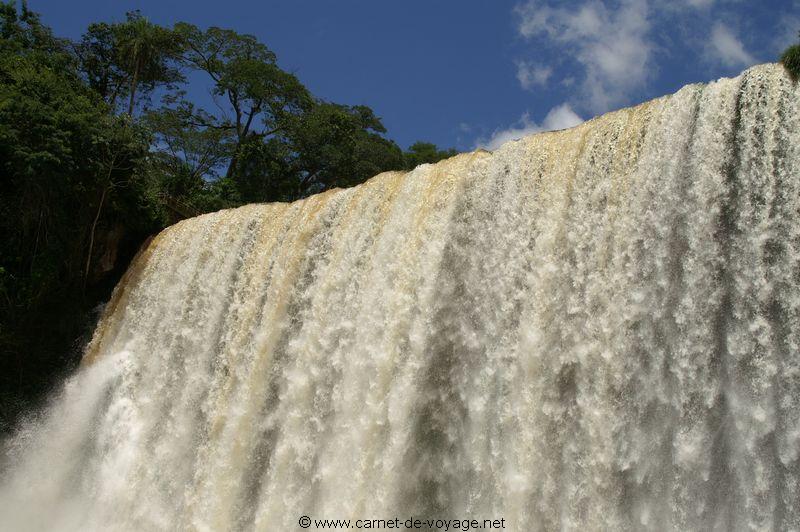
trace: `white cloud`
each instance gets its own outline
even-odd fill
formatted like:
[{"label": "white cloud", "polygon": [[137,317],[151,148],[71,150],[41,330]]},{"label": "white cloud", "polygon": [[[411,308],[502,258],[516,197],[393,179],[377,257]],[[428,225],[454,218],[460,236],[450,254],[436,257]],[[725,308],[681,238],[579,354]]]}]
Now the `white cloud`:
[{"label": "white cloud", "polygon": [[603,112],[621,103],[625,103],[631,94],[646,83],[651,67],[651,57],[654,46],[648,37],[650,25],[647,0],[622,0],[616,9],[609,9],[601,0],[588,0],[577,8],[553,7],[544,0],[529,0],[515,9],[520,19],[518,30],[521,36],[528,39],[544,39],[547,43],[558,45],[562,54],[570,56],[583,66],[584,74],[582,90],[587,101],[587,108],[595,112]]},{"label": "white cloud", "polygon": [[[676,17],[691,17],[695,18],[705,16],[722,5],[738,2],[742,0],[649,0],[654,11],[658,14]],[[688,29],[688,24],[680,23],[682,28],[672,28],[675,29]],[[707,32],[709,25],[705,25],[703,29]]]},{"label": "white cloud", "polygon": [[569,105],[565,103],[550,110],[543,121],[542,128],[543,131],[548,131],[566,129],[581,124],[584,120],[578,115],[574,111]]},{"label": "white cloud", "polygon": [[714,2],[714,0],[685,0],[687,4],[695,8],[706,8],[711,6]]},{"label": "white cloud", "polygon": [[744,46],[729,27],[722,23],[718,22],[713,27],[710,41],[708,45],[708,51],[712,58],[720,62],[726,66],[749,66],[756,62],[752,55],[745,50]]},{"label": "white cloud", "polygon": [[481,139],[477,141],[476,147],[494,150],[509,141],[518,139],[539,132],[564,129],[576,126],[584,121],[568,104],[565,103],[551,109],[545,117],[542,123],[538,124],[531,120],[528,113],[523,114],[519,121],[510,128],[502,130],[496,130],[489,139]]},{"label": "white cloud", "polygon": [[[773,41],[772,46],[775,52],[782,53],[785,48],[798,42],[798,30],[800,30],[800,16],[792,15],[787,15],[780,17]],[[794,3],[800,12],[800,1]]]},{"label": "white cloud", "polygon": [[553,71],[551,67],[538,65],[524,61],[517,61],[517,78],[523,88],[527,90],[531,89],[535,86],[545,86],[552,75]]}]

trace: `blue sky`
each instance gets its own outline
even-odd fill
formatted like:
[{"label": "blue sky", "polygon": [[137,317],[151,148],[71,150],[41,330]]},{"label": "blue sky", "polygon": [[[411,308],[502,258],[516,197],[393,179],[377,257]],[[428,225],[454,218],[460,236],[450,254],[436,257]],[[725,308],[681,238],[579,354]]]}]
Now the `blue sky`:
[{"label": "blue sky", "polygon": [[796,40],[800,25],[800,0],[588,0],[566,1],[522,0],[282,0],[213,0],[82,0],[29,0],[29,4],[59,36],[78,38],[90,22],[121,20],[126,11],[139,8],[148,19],[167,26],[181,20],[203,26],[216,25],[255,35],[277,53],[280,66],[296,74],[316,96],[339,103],[370,105],[383,120],[391,137],[404,147],[419,139],[462,150],[489,146],[535,131],[568,127],[597,114],[675,91],[684,84],[732,75],[753,64],[776,60],[781,50]]}]

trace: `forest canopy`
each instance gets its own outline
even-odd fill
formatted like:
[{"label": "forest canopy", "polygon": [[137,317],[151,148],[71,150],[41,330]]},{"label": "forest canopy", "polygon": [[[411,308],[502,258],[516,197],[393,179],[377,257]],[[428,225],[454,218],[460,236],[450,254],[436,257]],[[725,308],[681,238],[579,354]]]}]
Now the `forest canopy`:
[{"label": "forest canopy", "polygon": [[[313,95],[295,75],[282,69],[274,52],[255,37],[218,27],[202,28],[183,22],[168,28],[154,24],[139,12],[129,12],[121,22],[93,22],[77,42],[57,37],[25,3],[0,2],[0,244],[0,433],[4,432],[66,372],[75,367],[96,318],[97,310],[146,238],[181,218],[252,202],[291,201],[335,187],[353,186],[382,171],[407,169],[456,154],[421,141],[404,151],[390,139],[380,118],[367,106],[329,102]],[[214,105],[204,105],[188,96],[206,89]]]}]

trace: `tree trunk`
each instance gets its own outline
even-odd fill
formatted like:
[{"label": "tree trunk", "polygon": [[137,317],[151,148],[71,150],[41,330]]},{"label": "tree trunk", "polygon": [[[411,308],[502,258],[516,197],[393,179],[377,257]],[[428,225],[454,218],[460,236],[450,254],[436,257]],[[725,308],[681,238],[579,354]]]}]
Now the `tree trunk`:
[{"label": "tree trunk", "polygon": [[103,188],[103,190],[98,208],[91,227],[89,247],[85,267],[83,284],[85,288],[88,277],[91,263],[91,261],[96,231],[96,227],[98,223],[107,193],[112,185],[109,184]]},{"label": "tree trunk", "polygon": [[235,171],[238,160],[239,147],[238,146],[234,152],[231,157],[225,176],[226,178],[231,179]]},{"label": "tree trunk", "polygon": [[140,63],[137,58],[136,64],[131,81],[131,87],[129,104],[128,115],[132,117],[133,109],[134,109],[135,97],[138,81],[140,67]]}]

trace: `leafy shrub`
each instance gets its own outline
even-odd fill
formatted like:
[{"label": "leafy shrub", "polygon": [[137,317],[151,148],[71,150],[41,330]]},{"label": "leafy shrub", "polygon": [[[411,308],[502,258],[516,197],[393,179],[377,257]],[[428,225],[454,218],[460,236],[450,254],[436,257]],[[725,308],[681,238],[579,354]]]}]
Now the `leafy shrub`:
[{"label": "leafy shrub", "polygon": [[796,81],[800,78],[800,44],[796,44],[786,49],[781,56],[780,61],[786,69],[793,80]]}]

